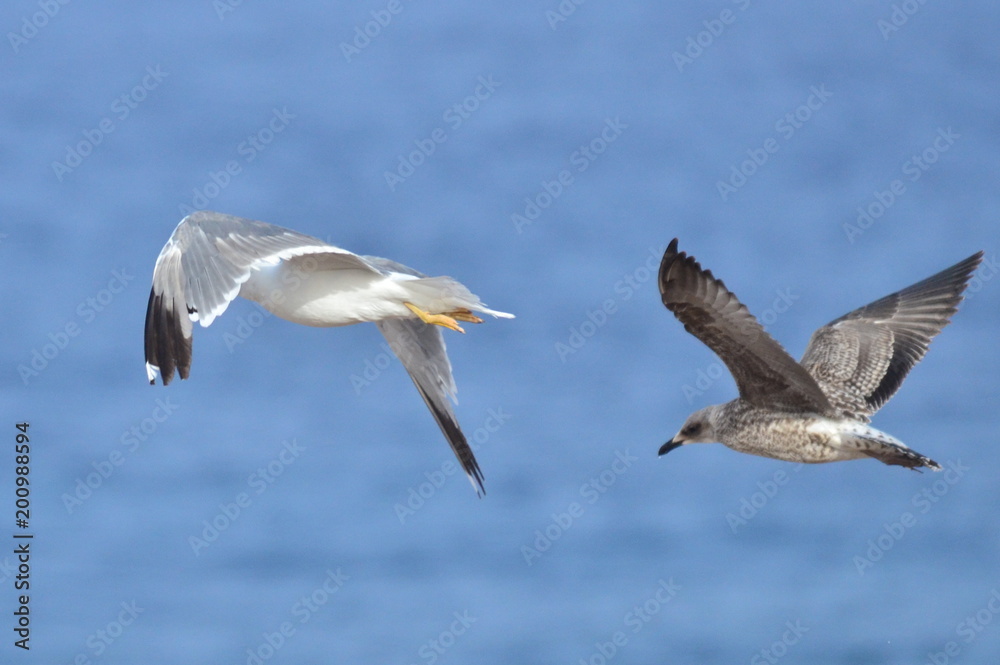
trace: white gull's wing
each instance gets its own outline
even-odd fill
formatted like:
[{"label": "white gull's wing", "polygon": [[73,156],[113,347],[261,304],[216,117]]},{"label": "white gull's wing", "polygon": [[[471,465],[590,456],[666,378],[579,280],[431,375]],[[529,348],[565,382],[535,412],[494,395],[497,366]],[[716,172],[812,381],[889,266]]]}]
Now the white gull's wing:
[{"label": "white gull's wing", "polygon": [[452,309],[456,307],[464,307],[473,311],[487,314],[500,318],[516,318],[513,314],[490,309],[464,285],[451,277],[445,276],[431,277],[395,261],[375,256],[363,255],[362,258],[384,275],[402,275],[419,278],[408,283],[408,287],[423,295],[432,305],[436,299],[438,307],[430,307],[436,311],[439,307],[443,311],[447,311],[449,302]]},{"label": "white gull's wing", "polygon": [[461,429],[448,398],[455,400],[456,389],[443,337],[438,326],[428,325],[417,319],[386,319],[375,323],[407,371],[421,396],[428,407],[478,494],[484,494],[483,475],[465,436]]},{"label": "white gull's wing", "polygon": [[192,352],[192,322],[198,321],[204,328],[222,314],[249,278],[252,270],[304,255],[321,255],[323,268],[352,268],[379,272],[371,264],[359,256],[310,236],[277,226],[215,212],[201,211],[187,216],[181,221],[160,253],[155,266],[145,325],[145,349],[147,376],[152,385],[159,370],[164,386],[170,382],[176,370],[184,380],[189,376]]},{"label": "white gull's wing", "polygon": [[831,408],[829,403],[814,379],[768,334],[757,320],[726,286],[709,271],[703,269],[693,257],[678,251],[676,237],[669,245],[661,262],[659,274],[659,285],[662,302],[684,326],[686,330],[714,351],[726,365],[736,382],[742,399],[757,407],[773,409],[825,413]]},{"label": "white gull's wing", "polygon": [[914,365],[926,354],[931,340],[943,329],[955,312],[972,273],[980,263],[984,253],[978,253],[922,281],[851,312],[818,329],[813,335],[801,361],[806,370],[815,378],[837,411],[846,417],[865,422],[892,397]]}]

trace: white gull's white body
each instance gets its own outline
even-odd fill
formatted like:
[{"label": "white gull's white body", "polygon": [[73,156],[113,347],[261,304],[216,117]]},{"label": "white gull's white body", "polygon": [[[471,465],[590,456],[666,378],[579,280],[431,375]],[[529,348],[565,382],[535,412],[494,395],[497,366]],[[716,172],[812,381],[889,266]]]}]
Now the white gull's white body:
[{"label": "white gull's white body", "polygon": [[364,322],[374,322],[389,318],[410,318],[415,316],[402,302],[410,302],[429,312],[450,311],[446,308],[433,307],[419,291],[408,287],[415,277],[398,274],[386,276],[358,270],[342,270],[310,273],[290,267],[288,263],[284,262],[254,270],[238,292],[241,297],[257,302],[274,314],[289,321],[307,326],[326,327],[341,326]]},{"label": "white gull's white body", "polygon": [[238,295],[256,302],[280,318],[308,326],[328,327],[374,322],[405,367],[478,493],[483,491],[482,474],[447,399],[455,400],[456,390],[439,325],[461,330],[449,314],[478,322],[472,311],[510,319],[514,315],[489,309],[463,285],[450,277],[429,277],[392,260],[358,255],[298,232],[265,223],[212,212],[196,212],[181,221],[157,258],[146,319],[145,338],[147,377],[152,384],[159,373],[165,386],[177,371],[183,380],[188,378],[192,357],[193,321],[207,328]]}]

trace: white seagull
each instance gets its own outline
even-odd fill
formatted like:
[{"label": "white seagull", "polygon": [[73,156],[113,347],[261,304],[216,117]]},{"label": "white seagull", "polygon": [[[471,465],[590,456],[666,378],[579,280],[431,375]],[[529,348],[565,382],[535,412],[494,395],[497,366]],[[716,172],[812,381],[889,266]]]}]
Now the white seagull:
[{"label": "white seagull", "polygon": [[473,311],[511,319],[514,315],[489,309],[463,285],[450,277],[429,277],[393,261],[379,257],[359,255],[298,232],[265,223],[214,212],[200,211],[182,219],[156,260],[145,325],[145,352],[147,375],[152,386],[159,372],[164,386],[170,382],[176,369],[182,379],[188,379],[191,364],[193,321],[207,328],[238,295],[255,302],[280,318],[303,325],[329,327],[374,321],[408,372],[478,494],[484,493],[483,475],[447,398],[456,399],[456,389],[440,326],[464,333],[456,320],[481,323]]},{"label": "white seagull", "polygon": [[821,463],[870,457],[890,465],[941,470],[939,463],[912,450],[897,439],[868,425],[871,416],[893,396],[910,370],[924,357],[931,341],[951,319],[972,274],[983,257],[982,251],[928,278],[846,314],[815,331],[800,363],[794,360],[723,283],[677,247],[675,238],[665,251],[658,277],[662,302],[687,329],[721,358],[736,381],[740,398],[724,404],[706,407],[690,415],[678,433],[659,449],[660,456],[689,443],[719,442],[739,452],[804,463]]}]

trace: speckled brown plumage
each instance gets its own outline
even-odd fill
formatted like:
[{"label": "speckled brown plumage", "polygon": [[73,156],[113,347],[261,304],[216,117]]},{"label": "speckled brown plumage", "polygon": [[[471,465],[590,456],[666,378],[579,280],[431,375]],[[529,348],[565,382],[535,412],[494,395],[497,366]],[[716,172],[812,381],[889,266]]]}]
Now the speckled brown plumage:
[{"label": "speckled brown plumage", "polygon": [[914,365],[926,354],[930,342],[949,322],[974,271],[982,259],[982,251],[928,278],[849,313],[820,328],[813,335],[800,364],[792,358],[724,284],[685,252],[678,252],[675,238],[664,253],[659,273],[661,300],[690,333],[711,348],[724,362],[737,383],[740,398],[726,404],[710,406],[691,414],[677,435],[660,448],[661,455],[687,443],[718,441],[737,451],[796,462],[817,463],[872,457],[887,464],[941,469],[936,462],[910,449],[894,437],[869,426],[870,417],[890,399]]}]

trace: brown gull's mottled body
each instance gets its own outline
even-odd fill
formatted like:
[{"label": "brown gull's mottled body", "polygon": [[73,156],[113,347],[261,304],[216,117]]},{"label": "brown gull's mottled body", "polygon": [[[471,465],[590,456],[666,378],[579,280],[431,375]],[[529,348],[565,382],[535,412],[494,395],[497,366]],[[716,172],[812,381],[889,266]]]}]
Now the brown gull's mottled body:
[{"label": "brown gull's mottled body", "polygon": [[972,274],[983,257],[982,251],[924,280],[853,311],[816,330],[800,363],[795,361],[762,327],[744,305],[710,271],[702,269],[695,259],[680,251],[674,238],[664,255],[658,276],[662,302],[684,325],[685,329],[711,348],[724,362],[737,383],[740,397],[730,402],[706,407],[690,415],[677,435],[660,448],[661,455],[687,443],[720,442],[736,451],[795,462],[820,463],[871,457],[890,465],[941,470],[937,462],[908,448],[903,442],[868,425],[872,415],[892,397],[911,368],[925,356],[930,342],[950,321]]}]

